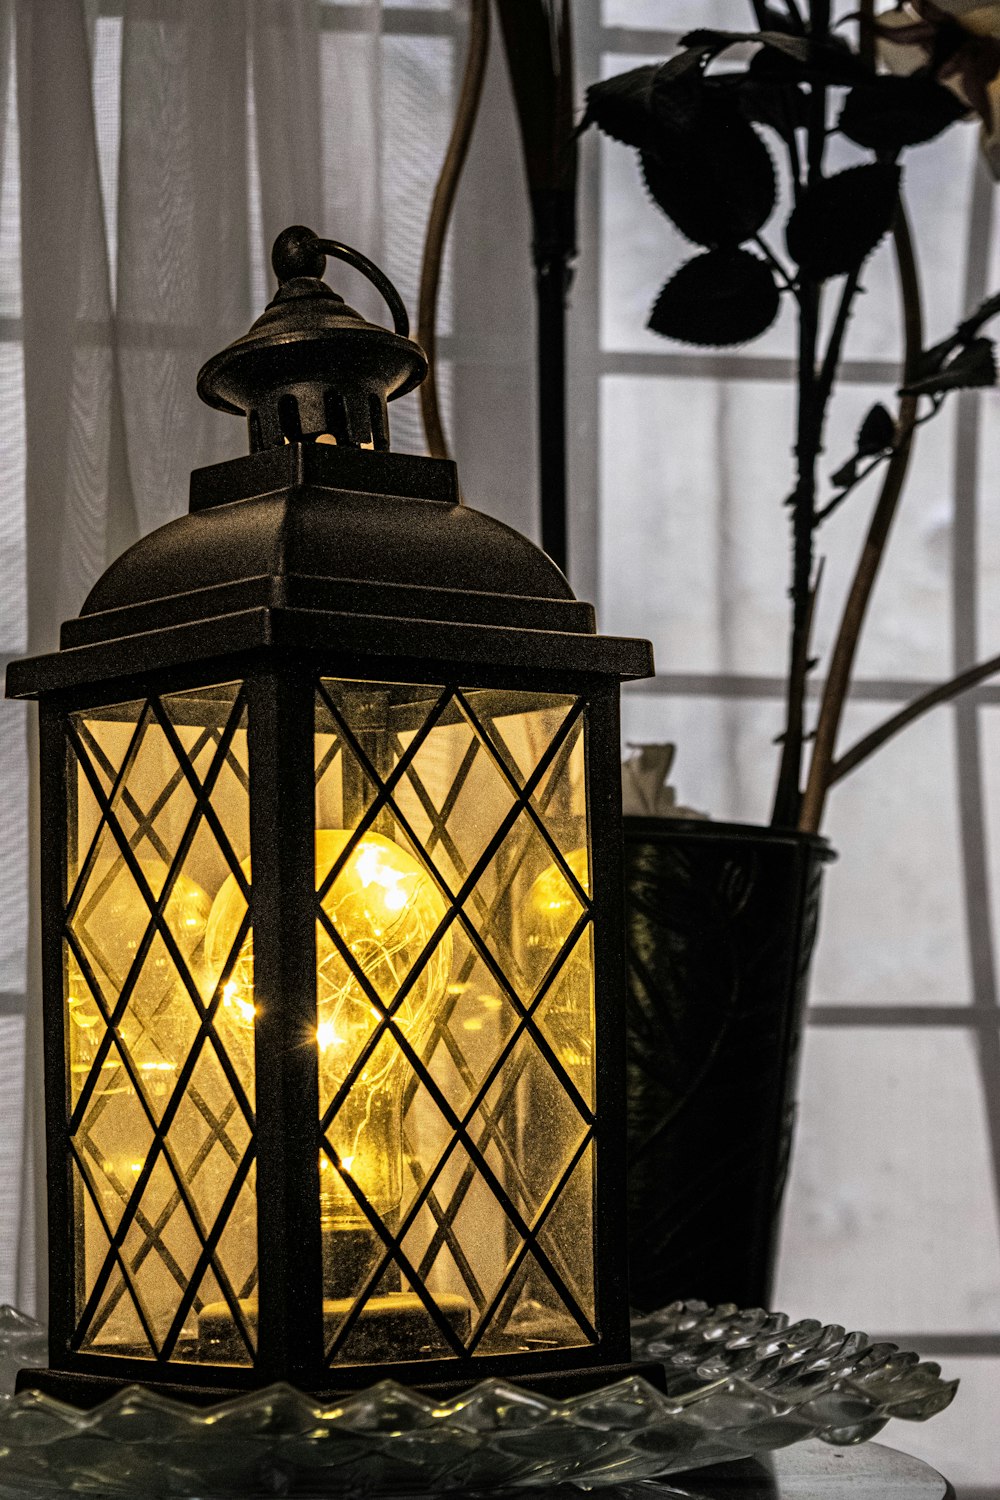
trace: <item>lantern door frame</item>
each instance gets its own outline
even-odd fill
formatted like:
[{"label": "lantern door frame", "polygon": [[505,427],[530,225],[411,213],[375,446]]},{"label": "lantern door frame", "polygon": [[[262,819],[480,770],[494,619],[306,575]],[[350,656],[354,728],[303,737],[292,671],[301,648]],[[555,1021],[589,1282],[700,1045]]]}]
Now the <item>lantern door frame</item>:
[{"label": "lantern door frame", "polygon": [[[536,640],[532,668],[327,650],[264,649],[173,666],[42,695],[40,737],[43,804],[50,809],[42,840],[43,911],[62,913],[67,852],[66,819],[50,816],[53,808],[67,809],[65,716],[86,709],[239,681],[247,697],[256,984],[270,993],[268,1018],[258,1022],[256,1094],[258,1245],[269,1247],[261,1271],[257,1358],[252,1366],[155,1361],[68,1349],[75,1328],[73,1214],[67,1135],[68,1060],[64,1018],[62,925],[49,915],[43,924],[47,1148],[49,1162],[51,1370],[29,1382],[63,1398],[92,1404],[131,1380],[190,1399],[211,1400],[279,1378],[324,1393],[356,1389],[385,1374],[428,1390],[458,1389],[475,1379],[502,1375],[563,1393],[630,1372],[623,1239],[625,1196],[624,994],[619,980],[625,963],[619,812],[613,791],[619,756],[618,685],[613,675],[538,666],[559,641]],[[533,1354],[450,1355],[381,1366],[324,1364],[317,1154],[314,1144],[287,1155],[288,1142],[317,1140],[317,1049],[286,1045],[292,1029],[316,1025],[313,843],[316,825],[313,744],[317,682],[321,680],[426,684],[429,677],[445,686],[566,694],[583,700],[586,717],[586,789],[591,856],[595,994],[594,1261],[597,1343]],[[62,1246],[55,1226],[66,1226]]]}]

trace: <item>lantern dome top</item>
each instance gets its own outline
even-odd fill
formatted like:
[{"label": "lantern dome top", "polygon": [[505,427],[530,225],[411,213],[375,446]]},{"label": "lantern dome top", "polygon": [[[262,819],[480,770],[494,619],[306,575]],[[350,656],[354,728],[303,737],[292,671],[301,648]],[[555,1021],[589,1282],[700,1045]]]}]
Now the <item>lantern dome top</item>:
[{"label": "lantern dome top", "polygon": [[64,626],[63,644],[115,631],[130,619],[153,624],[168,613],[193,618],[218,609],[226,598],[272,605],[308,594],[314,608],[368,612],[380,600],[377,612],[400,617],[427,616],[471,620],[486,618],[498,624],[539,623],[548,628],[593,631],[591,606],[577,602],[564,575],[544,552],[513,528],[460,502],[454,463],[402,454],[361,452],[313,443],[295,443],[193,472],[190,512],[143,537],[110,565],[85,600],[80,619]]}]

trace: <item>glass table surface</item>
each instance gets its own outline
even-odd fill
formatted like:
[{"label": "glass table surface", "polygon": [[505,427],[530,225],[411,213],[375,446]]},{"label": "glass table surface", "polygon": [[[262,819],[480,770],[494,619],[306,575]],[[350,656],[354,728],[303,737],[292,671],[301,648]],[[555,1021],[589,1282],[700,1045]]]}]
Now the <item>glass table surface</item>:
[{"label": "glass table surface", "polygon": [[[623,1381],[560,1403],[488,1380],[446,1405],[387,1381],[325,1407],[287,1386],[275,1385],[206,1412],[134,1387],[86,1414],[31,1392],[0,1398],[0,1500],[67,1500],[68,1495],[149,1500],[383,1500],[415,1496],[578,1500],[587,1493],[610,1500],[765,1500],[955,1500],[949,1485],[920,1461],[864,1438],[875,1436],[891,1416],[927,1419],[950,1404],[956,1385],[914,1354],[811,1319],[789,1325],[784,1315],[677,1303],[637,1323],[639,1353],[668,1361],[678,1391],[668,1398],[639,1380]],[[0,1378],[44,1359],[44,1329],[10,1309],[0,1308]]]},{"label": "glass table surface", "polygon": [[658,1480],[647,1480],[587,1491],[571,1486],[467,1493],[463,1500],[584,1500],[587,1494],[595,1500],[956,1500],[951,1485],[924,1462],[872,1441],[852,1448],[835,1448],[818,1441],[807,1441],[771,1454],[761,1460],[736,1461],[699,1469],[687,1475],[675,1473]]}]

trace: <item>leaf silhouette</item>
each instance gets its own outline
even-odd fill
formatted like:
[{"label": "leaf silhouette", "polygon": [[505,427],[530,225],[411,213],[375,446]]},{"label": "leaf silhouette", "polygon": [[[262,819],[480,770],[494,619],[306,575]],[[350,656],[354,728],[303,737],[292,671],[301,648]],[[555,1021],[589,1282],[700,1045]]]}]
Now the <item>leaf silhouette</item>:
[{"label": "leaf silhouette", "polygon": [[875,151],[895,154],[903,148],[929,141],[967,113],[966,108],[951,90],[930,77],[884,75],[871,78],[854,86],[848,94],[838,122],[840,131],[857,144]]},{"label": "leaf silhouette", "polygon": [[831,483],[836,487],[846,489],[854,483],[857,477],[858,463],[857,454],[854,454],[839,468],[830,476]]},{"label": "leaf silhouette", "polygon": [[857,438],[857,454],[862,457],[873,456],[883,452],[892,446],[895,439],[895,422],[888,410],[882,403],[876,403],[869,411],[861,424]]},{"label": "leaf silhouette", "polygon": [[751,121],[772,127],[786,140],[790,139],[795,129],[806,126],[808,117],[808,97],[797,84],[747,72],[719,80],[717,86],[730,90],[739,108]]},{"label": "leaf silhouette", "polygon": [[779,309],[780,295],[769,264],[741,249],[712,250],[685,263],[662,289],[646,325],[654,332],[684,342],[705,346],[728,346],[746,342],[762,334],[772,323]]},{"label": "leaf silhouette", "polygon": [[699,122],[690,129],[666,131],[661,148],[640,153],[643,176],[651,196],[686,237],[706,247],[735,246],[754,235],[769,218],[775,203],[775,173],[768,148],[750,123],[729,100],[715,97],[701,111]]},{"label": "leaf silhouette", "polygon": [[804,191],[786,226],[786,248],[805,276],[817,282],[856,270],[890,228],[897,200],[900,172],[896,165],[872,163],[855,167],[818,181]]},{"label": "leaf silhouette", "polygon": [[984,336],[972,340],[958,351],[939,372],[903,388],[906,395],[929,395],[942,394],[954,390],[994,386],[997,381],[997,369],[993,342]]},{"label": "leaf silhouette", "polygon": [[655,140],[655,125],[652,109],[653,81],[660,65],[647,64],[589,86],[586,92],[586,111],[578,129],[582,131],[593,123],[604,133],[623,144],[643,149]]}]

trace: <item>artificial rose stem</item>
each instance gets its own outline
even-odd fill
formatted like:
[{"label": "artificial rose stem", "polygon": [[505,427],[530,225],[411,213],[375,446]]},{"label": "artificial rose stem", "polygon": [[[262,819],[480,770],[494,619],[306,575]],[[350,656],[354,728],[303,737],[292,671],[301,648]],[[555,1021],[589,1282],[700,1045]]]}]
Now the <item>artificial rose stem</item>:
[{"label": "artificial rose stem", "polygon": [[946,682],[939,684],[913,700],[858,741],[831,765],[827,777],[828,788],[852,771],[892,737],[931,709],[952,699],[1000,671],[1000,654],[976,664]]},{"label": "artificial rose stem", "polygon": [[456,115],[442,168],[434,192],[425,235],[420,283],[417,340],[428,356],[428,374],[419,390],[421,413],[429,457],[451,458],[443,426],[438,396],[436,358],[437,306],[445,243],[456,192],[464,165],[479,108],[489,49],[489,0],[472,0],[469,13],[469,34],[467,58]]},{"label": "artificial rose stem", "polygon": [[[912,447],[918,404],[916,396],[904,395],[900,397],[895,444],[843,612],[822,695],[807,783],[800,811],[799,826],[802,831],[817,833],[820,825],[830,781],[835,746],[862,627],[903,486]],[[899,278],[904,327],[903,385],[913,381],[923,342],[922,305],[912,242],[901,197],[898,203],[893,232]]]}]

